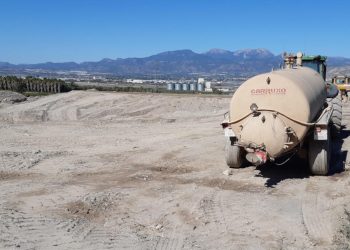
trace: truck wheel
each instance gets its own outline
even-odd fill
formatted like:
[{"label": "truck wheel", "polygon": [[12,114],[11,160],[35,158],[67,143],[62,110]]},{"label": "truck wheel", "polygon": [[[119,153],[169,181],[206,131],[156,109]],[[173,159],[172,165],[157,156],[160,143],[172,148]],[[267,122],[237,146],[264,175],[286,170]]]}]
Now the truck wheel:
[{"label": "truck wheel", "polygon": [[240,168],[242,165],[243,164],[242,151],[240,147],[236,145],[231,145],[231,141],[230,138],[227,138],[225,146],[225,157],[227,165],[231,168]]},{"label": "truck wheel", "polygon": [[311,170],[311,174],[316,175],[327,175],[329,171],[330,157],[330,137],[329,139],[325,141],[309,139],[309,144],[308,157],[310,172]]},{"label": "truck wheel", "polygon": [[327,102],[332,104],[334,109],[332,114],[331,121],[331,136],[334,138],[339,136],[341,131],[342,113],[342,104],[341,95],[339,95],[337,97],[330,99],[332,98],[328,98],[327,101]]}]

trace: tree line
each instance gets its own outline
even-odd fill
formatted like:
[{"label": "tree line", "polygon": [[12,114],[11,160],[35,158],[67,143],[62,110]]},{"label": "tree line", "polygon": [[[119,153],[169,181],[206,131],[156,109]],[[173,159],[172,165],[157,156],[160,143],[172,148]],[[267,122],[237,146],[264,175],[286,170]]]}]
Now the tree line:
[{"label": "tree line", "polygon": [[72,87],[64,81],[59,79],[40,78],[36,78],[31,76],[27,76],[26,78],[21,78],[14,76],[0,76],[0,90],[7,90],[19,92],[37,92],[54,93],[67,92],[73,89]]}]

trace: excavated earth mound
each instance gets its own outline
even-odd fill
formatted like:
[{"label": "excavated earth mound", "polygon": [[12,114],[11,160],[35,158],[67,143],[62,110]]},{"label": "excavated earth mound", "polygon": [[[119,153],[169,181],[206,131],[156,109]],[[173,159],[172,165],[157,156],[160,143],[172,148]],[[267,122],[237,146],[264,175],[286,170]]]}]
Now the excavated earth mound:
[{"label": "excavated earth mound", "polygon": [[0,104],[1,102],[6,103],[13,103],[22,102],[28,99],[23,95],[19,93],[10,91],[0,91]]}]

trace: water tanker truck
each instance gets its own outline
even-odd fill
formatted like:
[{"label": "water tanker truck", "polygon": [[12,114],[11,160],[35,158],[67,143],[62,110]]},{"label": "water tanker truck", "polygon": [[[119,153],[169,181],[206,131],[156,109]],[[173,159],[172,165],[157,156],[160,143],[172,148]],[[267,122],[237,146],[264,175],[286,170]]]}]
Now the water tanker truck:
[{"label": "water tanker truck", "polygon": [[235,92],[230,103],[230,109],[222,125],[224,129],[226,138],[225,152],[227,166],[234,168],[240,168],[245,161],[257,166],[270,162],[281,163],[298,153],[306,151],[308,163],[311,173],[315,175],[327,175],[330,168],[331,146],[331,137],[335,137],[340,131],[342,111],[340,96],[336,86],[325,82],[326,74],[326,57],[320,56],[305,56],[300,52],[296,55],[284,54],[284,65],[282,69],[255,76],[244,82]]}]

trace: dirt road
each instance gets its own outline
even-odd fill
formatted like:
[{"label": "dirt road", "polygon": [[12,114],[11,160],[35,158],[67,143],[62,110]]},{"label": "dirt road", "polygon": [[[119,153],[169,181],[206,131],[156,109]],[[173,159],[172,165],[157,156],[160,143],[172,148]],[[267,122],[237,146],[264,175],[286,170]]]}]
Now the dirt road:
[{"label": "dirt road", "polygon": [[[335,173],[326,177],[313,177],[308,175],[303,162],[295,160],[284,166],[269,165],[258,169],[251,167],[235,170],[232,176],[226,176],[221,173],[227,169],[224,160],[224,136],[219,125],[228,108],[229,98],[209,96],[107,93],[74,91],[69,93],[48,96],[32,101],[0,107],[0,249],[7,249],[232,249],[348,249],[350,245],[350,215],[349,172],[341,170],[350,147],[349,130],[344,129],[341,140],[334,147]],[[345,125],[350,122],[350,106],[345,106],[344,111]]]}]

